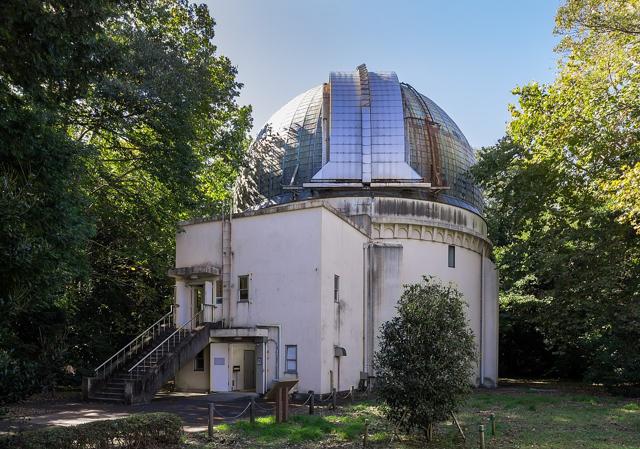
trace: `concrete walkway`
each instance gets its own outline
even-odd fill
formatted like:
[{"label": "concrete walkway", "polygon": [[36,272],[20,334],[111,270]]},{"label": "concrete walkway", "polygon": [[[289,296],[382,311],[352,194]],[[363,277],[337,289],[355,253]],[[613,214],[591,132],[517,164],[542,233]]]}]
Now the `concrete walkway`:
[{"label": "concrete walkway", "polygon": [[[0,419],[0,433],[14,432],[35,428],[50,426],[67,426],[80,424],[98,420],[121,418],[136,413],[166,412],[176,414],[183,418],[185,431],[190,432],[206,431],[208,423],[208,402],[214,402],[217,413],[227,417],[237,415],[247,406],[252,396],[258,398],[255,393],[232,392],[226,393],[199,394],[193,393],[159,393],[151,403],[131,406],[101,402],[84,402],[75,397],[70,399],[26,402],[9,409],[9,417]],[[256,415],[260,416],[269,415],[274,405],[257,399],[258,409]],[[216,423],[220,423],[224,420],[216,415]]]}]

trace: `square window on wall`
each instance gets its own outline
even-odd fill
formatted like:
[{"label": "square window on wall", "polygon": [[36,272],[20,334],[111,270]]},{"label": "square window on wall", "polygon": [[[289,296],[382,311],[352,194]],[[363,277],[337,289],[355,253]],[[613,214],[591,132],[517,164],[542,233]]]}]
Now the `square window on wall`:
[{"label": "square window on wall", "polygon": [[285,373],[292,374],[297,374],[297,345],[285,345]]},{"label": "square window on wall", "polygon": [[203,350],[198,353],[194,359],[194,371],[201,371],[199,372],[205,371],[205,363],[204,350]]},{"label": "square window on wall", "polygon": [[238,278],[238,283],[239,301],[249,301],[249,275],[239,275]]}]

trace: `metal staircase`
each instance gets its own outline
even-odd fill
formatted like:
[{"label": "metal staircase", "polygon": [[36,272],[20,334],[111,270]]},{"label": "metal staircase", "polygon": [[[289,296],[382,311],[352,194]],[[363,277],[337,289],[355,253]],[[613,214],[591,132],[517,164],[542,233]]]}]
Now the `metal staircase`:
[{"label": "metal staircase", "polygon": [[83,395],[86,400],[112,401],[130,404],[150,401],[163,384],[173,377],[184,363],[188,362],[209,343],[209,323],[204,323],[205,306],[188,321],[179,327],[175,326],[173,309],[159,320],[140,334],[97,368],[95,370],[95,376],[83,379]]}]

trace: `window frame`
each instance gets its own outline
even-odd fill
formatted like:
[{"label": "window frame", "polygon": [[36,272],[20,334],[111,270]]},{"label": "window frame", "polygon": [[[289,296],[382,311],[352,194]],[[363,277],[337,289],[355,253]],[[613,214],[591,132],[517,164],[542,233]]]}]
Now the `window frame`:
[{"label": "window frame", "polygon": [[[224,289],[223,288],[223,283],[221,279],[217,279],[214,284],[215,304],[220,306],[223,302]],[[220,291],[218,293],[218,286],[220,287]]]},{"label": "window frame", "polygon": [[[298,345],[285,345],[285,374],[297,374],[298,372],[297,367],[298,369]],[[289,349],[293,349],[295,352],[293,359],[289,357]],[[289,369],[289,362],[293,362],[295,366],[294,369]]]},{"label": "window frame", "polygon": [[[246,275],[238,275],[238,302],[249,302],[250,300],[250,277],[247,273]],[[243,278],[246,279],[246,288],[241,287]],[[246,292],[246,298],[243,298],[243,292]]]},{"label": "window frame", "polygon": [[456,249],[455,245],[449,245],[448,248],[448,267],[451,268],[455,268],[456,266]]},{"label": "window frame", "polygon": [[[205,370],[206,363],[205,362],[205,356],[204,352],[205,350],[204,349],[195,355],[194,360],[193,371],[196,372],[204,372]],[[202,365],[203,366],[199,367],[199,362],[201,360]]]}]

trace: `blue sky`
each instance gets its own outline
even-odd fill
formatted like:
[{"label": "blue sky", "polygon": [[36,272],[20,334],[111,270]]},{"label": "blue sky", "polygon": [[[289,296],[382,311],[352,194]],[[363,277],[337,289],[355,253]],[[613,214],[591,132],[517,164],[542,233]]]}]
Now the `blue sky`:
[{"label": "blue sky", "polygon": [[455,120],[474,148],[492,144],[502,135],[509,117],[508,104],[515,102],[512,88],[532,81],[549,82],[554,78],[557,56],[553,51],[558,39],[553,33],[554,19],[560,0],[464,0],[397,0],[393,1],[371,0],[206,0],[217,23],[215,42],[220,53],[228,56],[239,71],[239,81],[244,83],[240,103],[253,105],[254,133],[278,109],[294,96],[327,80],[331,70],[351,70],[364,61],[370,70],[394,70],[400,78],[434,100]]}]

